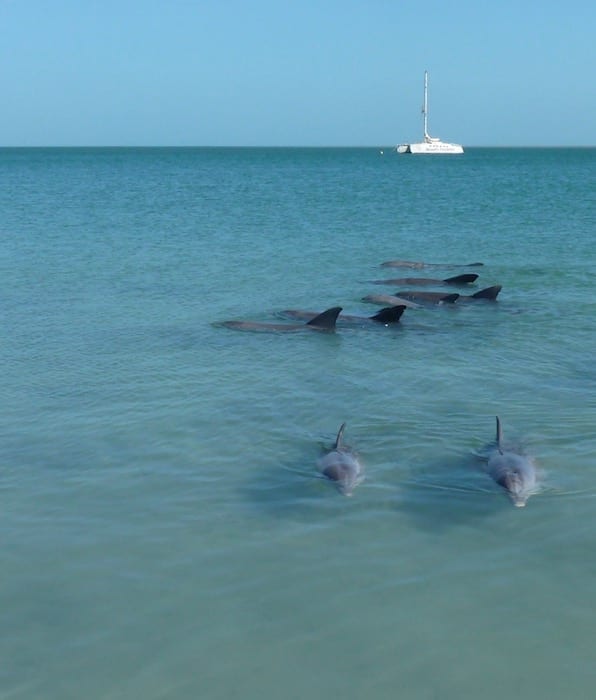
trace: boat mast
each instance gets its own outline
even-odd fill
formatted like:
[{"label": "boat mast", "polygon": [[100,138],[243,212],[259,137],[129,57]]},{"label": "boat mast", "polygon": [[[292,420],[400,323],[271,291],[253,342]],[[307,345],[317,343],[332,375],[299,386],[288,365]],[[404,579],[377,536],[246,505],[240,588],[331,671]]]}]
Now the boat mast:
[{"label": "boat mast", "polygon": [[424,78],[424,102],[423,106],[424,124],[424,137],[426,141],[430,138],[428,132],[428,99],[427,95],[428,87],[428,73],[429,72],[425,71]]}]

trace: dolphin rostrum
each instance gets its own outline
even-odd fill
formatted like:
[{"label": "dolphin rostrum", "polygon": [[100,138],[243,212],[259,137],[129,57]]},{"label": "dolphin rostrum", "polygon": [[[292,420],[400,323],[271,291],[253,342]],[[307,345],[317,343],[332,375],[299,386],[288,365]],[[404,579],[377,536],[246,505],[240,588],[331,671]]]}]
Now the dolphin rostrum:
[{"label": "dolphin rostrum", "polygon": [[345,421],[340,427],[333,448],[317,461],[317,465],[320,472],[329,479],[336,482],[338,490],[345,496],[351,496],[354,489],[364,478],[364,470],[356,455],[351,448],[343,443],[343,433],[346,426]]},{"label": "dolphin rostrum", "polygon": [[[406,308],[406,304],[392,304],[382,309],[377,313],[368,317],[341,314],[338,319],[338,322],[345,323],[359,324],[371,322],[387,325],[398,323]],[[310,311],[289,309],[280,313],[288,318],[310,320],[317,316],[318,312]]]},{"label": "dolphin rostrum", "polygon": [[478,274],[468,273],[442,279],[422,278],[409,277],[405,278],[397,278],[381,280],[374,280],[370,283],[381,285],[396,285],[435,286],[450,285],[454,286],[472,284],[478,279]]},{"label": "dolphin rostrum", "polygon": [[319,314],[304,324],[289,324],[263,323],[247,321],[228,321],[220,322],[218,325],[239,330],[258,331],[269,331],[284,332],[304,330],[329,331],[335,330],[337,318],[343,307],[332,307]]},{"label": "dolphin rostrum", "polygon": [[477,262],[459,265],[455,264],[441,264],[412,261],[400,260],[391,260],[381,264],[381,267],[406,268],[411,269],[436,268],[474,267],[484,266],[483,262]]},{"label": "dolphin rostrum", "polygon": [[537,481],[536,468],[532,458],[520,450],[504,444],[500,419],[496,416],[496,437],[495,444],[489,448],[487,466],[487,470],[492,479],[506,490],[514,505],[518,507],[524,507],[528,499],[537,490]]}]

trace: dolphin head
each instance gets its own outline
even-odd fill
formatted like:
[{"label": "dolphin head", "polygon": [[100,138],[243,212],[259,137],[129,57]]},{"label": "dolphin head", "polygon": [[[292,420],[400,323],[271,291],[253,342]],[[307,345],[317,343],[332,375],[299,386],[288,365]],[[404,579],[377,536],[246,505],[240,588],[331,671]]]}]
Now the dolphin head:
[{"label": "dolphin head", "polygon": [[342,495],[351,496],[355,487],[363,480],[363,472],[361,464],[352,452],[342,448],[333,450],[323,457],[319,462],[319,467],[322,473],[329,479],[335,482],[338,490]]},{"label": "dolphin head", "polygon": [[524,507],[530,495],[530,493],[523,475],[519,472],[514,470],[509,472],[504,476],[502,484],[507,491],[513,503],[517,507]]},{"label": "dolphin head", "polygon": [[353,467],[348,468],[344,468],[341,478],[337,481],[337,487],[340,493],[345,496],[350,497],[353,495],[353,491],[360,481],[359,471]]},{"label": "dolphin head", "polygon": [[506,453],[502,457],[504,463],[497,479],[498,483],[505,488],[513,503],[517,507],[521,507],[525,506],[528,499],[536,490],[536,472],[532,459],[525,456],[516,454]]}]

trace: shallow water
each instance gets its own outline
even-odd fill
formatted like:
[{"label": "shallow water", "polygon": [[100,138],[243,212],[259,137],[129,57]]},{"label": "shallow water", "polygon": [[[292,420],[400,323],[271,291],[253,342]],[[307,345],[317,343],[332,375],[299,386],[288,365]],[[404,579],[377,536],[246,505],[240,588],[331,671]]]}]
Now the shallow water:
[{"label": "shallow water", "polygon": [[[0,149],[0,256],[4,329],[0,358],[4,370],[0,484],[3,575],[0,580],[0,698],[291,698],[360,697],[425,699],[589,697],[596,681],[592,653],[596,472],[595,323],[596,149],[469,149],[462,158],[416,158],[364,149]],[[359,301],[365,294],[395,291],[367,281],[414,274],[378,267],[392,258],[452,263],[484,261],[475,289],[502,283],[499,301],[406,310],[397,327],[340,327],[337,332],[251,333],[219,327],[217,321],[236,319],[279,322],[282,309],[341,307],[365,317],[379,308]],[[486,475],[474,453],[494,438],[494,415],[501,415],[506,436],[521,441],[540,467],[542,490],[518,510]],[[366,479],[348,499],[317,474],[316,460],[346,420],[346,438],[366,467]],[[414,275],[440,276],[435,268]]]}]

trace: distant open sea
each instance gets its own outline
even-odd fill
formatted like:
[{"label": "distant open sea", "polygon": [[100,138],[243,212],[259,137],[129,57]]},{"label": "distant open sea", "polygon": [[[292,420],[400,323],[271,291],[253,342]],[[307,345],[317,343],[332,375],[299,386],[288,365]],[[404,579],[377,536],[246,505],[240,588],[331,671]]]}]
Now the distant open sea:
[{"label": "distant open sea", "polygon": [[[390,149],[72,149],[0,149],[0,369],[0,700],[305,700],[395,700],[582,700],[595,697],[596,666],[596,149],[469,149],[459,157],[399,156]],[[365,294],[398,291],[370,283],[383,277],[450,277],[476,261],[484,262],[472,291],[501,283],[498,301],[407,309],[397,327],[338,325],[336,332],[254,333],[218,326],[233,319],[280,322],[281,310],[339,307],[366,317],[380,308],[360,301]],[[494,438],[497,413],[507,436],[523,443],[540,468],[541,490],[520,510],[486,474],[475,454]],[[345,440],[359,453],[367,478],[348,499],[316,471],[316,461],[346,421]],[[380,263],[397,258],[456,266],[417,271],[381,268]]]}]

